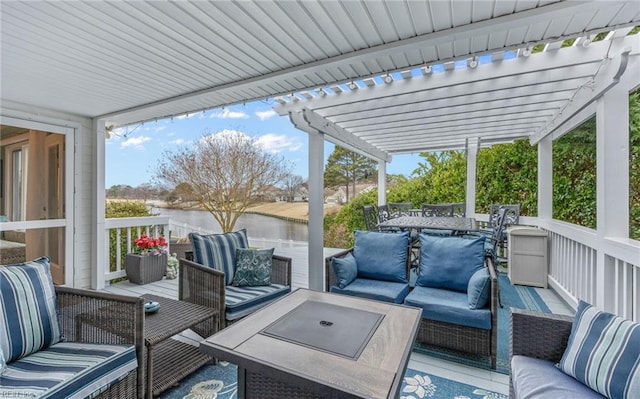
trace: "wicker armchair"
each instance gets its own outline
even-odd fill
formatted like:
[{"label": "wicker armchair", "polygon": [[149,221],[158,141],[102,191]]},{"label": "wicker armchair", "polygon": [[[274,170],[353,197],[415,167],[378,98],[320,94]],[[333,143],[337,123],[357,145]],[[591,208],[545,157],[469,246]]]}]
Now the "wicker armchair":
[{"label": "wicker armchair", "polygon": [[[436,321],[422,318],[416,341],[426,345],[446,348],[462,352],[487,356],[490,358],[491,368],[495,369],[497,357],[498,301],[498,278],[491,258],[486,257],[485,265],[488,269],[491,283],[489,307],[491,311],[491,329],[489,330]],[[331,286],[337,285],[337,278],[332,266],[332,258],[343,258],[353,251],[353,248],[332,255],[334,256],[325,258],[325,291],[329,291]],[[407,270],[410,266],[408,261]]]},{"label": "wicker armchair", "polygon": [[[191,252],[186,252],[187,259],[179,259],[179,300],[207,307],[216,309],[219,315],[216,326],[209,323],[202,323],[191,329],[203,337],[207,337],[224,328],[236,320],[227,320],[225,298],[225,274],[218,270],[204,266],[193,261]],[[272,262],[271,283],[291,286],[291,258],[273,255]]]},{"label": "wicker armchair", "polygon": [[499,292],[498,285],[498,278],[491,259],[487,257],[485,260],[485,264],[489,271],[491,284],[489,305],[491,312],[491,329],[489,330],[478,328],[431,320],[422,318],[416,341],[423,344],[446,348],[462,352],[473,354],[482,355],[490,357],[490,364],[492,369],[495,369],[497,357],[498,303]]},{"label": "wicker armchair", "polygon": [[[512,308],[511,313],[510,348],[510,358],[516,355],[520,355],[535,358],[559,362],[566,348],[571,330],[574,317],[570,316],[537,312],[522,309]],[[513,382],[510,376],[510,397],[514,398]]]},{"label": "wicker armchair", "polygon": [[[138,362],[138,368],[130,373],[121,381],[113,385],[106,391],[100,394],[97,398],[104,399],[134,398],[143,397],[144,391],[144,359],[143,355],[144,345],[143,327],[144,323],[144,298],[117,295],[108,293],[62,287],[55,287],[57,298],[57,306],[61,330],[66,341],[123,345],[121,344],[135,345]],[[108,333],[101,329],[79,322],[80,318],[87,315],[95,315],[99,317],[102,309],[114,306],[118,308],[118,320],[107,320],[110,324]]]}]

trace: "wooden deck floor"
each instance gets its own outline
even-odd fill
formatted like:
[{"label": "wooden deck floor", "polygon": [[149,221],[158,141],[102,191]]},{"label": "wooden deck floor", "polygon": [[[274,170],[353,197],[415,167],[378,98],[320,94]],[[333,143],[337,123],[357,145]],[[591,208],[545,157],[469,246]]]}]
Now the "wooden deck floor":
[{"label": "wooden deck floor", "polygon": [[[481,388],[508,395],[508,385],[509,379],[508,375],[501,374],[435,358],[422,354],[414,352],[410,358],[409,367],[410,368],[444,378],[461,382]],[[148,293],[171,298],[178,298],[178,280],[165,280],[139,286],[128,282],[122,282],[106,287],[105,291],[124,295],[139,296]],[[294,247],[292,248],[277,248],[274,253],[292,258],[292,282],[293,288],[308,288],[307,247]],[[566,314],[573,314],[573,310],[566,305],[552,290],[544,289],[536,289],[553,313]],[[185,342],[197,345],[202,338],[190,330],[172,338]],[[325,257],[342,250],[337,249],[325,248]]]}]

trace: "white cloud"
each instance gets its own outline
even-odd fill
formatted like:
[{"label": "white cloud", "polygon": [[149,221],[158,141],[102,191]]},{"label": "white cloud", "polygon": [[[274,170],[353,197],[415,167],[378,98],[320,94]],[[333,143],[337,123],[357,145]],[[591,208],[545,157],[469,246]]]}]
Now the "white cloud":
[{"label": "white cloud", "polygon": [[145,143],[151,141],[151,138],[146,136],[140,136],[138,137],[132,137],[127,139],[120,144],[121,149],[122,148],[131,147],[140,147]]},{"label": "white cloud", "polygon": [[169,142],[169,144],[176,145],[181,145],[185,143],[186,141],[180,138]]},{"label": "white cloud", "polygon": [[188,113],[190,114],[185,114],[174,117],[179,120],[191,118],[195,116],[197,114],[195,113]]},{"label": "white cloud", "polygon": [[229,119],[245,119],[249,118],[249,115],[244,112],[236,111],[230,111],[229,109],[225,109],[220,112],[211,114],[210,118]]},{"label": "white cloud", "polygon": [[265,135],[261,136],[257,139],[257,143],[263,147],[266,151],[273,152],[280,152],[284,150],[288,151],[293,152],[297,151],[302,148],[303,144],[296,139],[283,134],[276,134],[270,133]]},{"label": "white cloud", "polygon": [[159,132],[167,128],[167,126],[159,126],[155,127],[155,132]]},{"label": "white cloud", "polygon": [[255,114],[261,121],[265,120],[277,115],[277,113],[273,110],[269,110],[265,111],[256,111]]}]

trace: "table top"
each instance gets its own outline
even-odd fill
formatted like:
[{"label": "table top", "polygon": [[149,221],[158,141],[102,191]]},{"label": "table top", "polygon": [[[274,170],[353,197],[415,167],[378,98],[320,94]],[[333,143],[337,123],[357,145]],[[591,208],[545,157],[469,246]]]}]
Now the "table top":
[{"label": "table top", "polygon": [[[421,309],[347,296],[299,289],[219,332],[201,343],[201,351],[223,360],[227,360],[247,369],[267,369],[273,374],[289,376],[332,388],[358,397],[377,398],[394,398],[399,391],[421,318]],[[382,319],[371,335],[364,339],[365,346],[358,356],[351,358],[288,339],[281,339],[263,331],[294,313],[300,306],[311,303],[320,303],[380,314]],[[333,320],[325,311],[319,322],[325,326]],[[326,331],[333,331],[330,326]]]},{"label": "table top", "polygon": [[153,345],[181,332],[194,325],[215,316],[218,312],[213,309],[177,300],[150,294],[142,294],[146,301],[157,301],[160,305],[159,310],[153,313],[145,313],[144,333],[146,345]]},{"label": "table top", "polygon": [[470,231],[475,229],[476,227],[475,219],[463,217],[436,217],[414,216],[401,216],[401,217],[389,219],[378,224],[378,227],[390,227],[404,229],[440,229],[462,231]]}]

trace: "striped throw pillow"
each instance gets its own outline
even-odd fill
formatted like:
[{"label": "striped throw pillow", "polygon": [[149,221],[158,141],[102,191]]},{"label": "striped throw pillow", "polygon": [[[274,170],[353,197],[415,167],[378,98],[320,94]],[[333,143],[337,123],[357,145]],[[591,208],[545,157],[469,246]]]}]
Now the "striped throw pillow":
[{"label": "striped throw pillow", "polygon": [[210,267],[225,273],[225,284],[230,285],[233,281],[235,272],[236,258],[236,249],[244,249],[249,247],[245,228],[236,232],[217,234],[203,235],[196,233],[190,233],[189,238],[193,249],[194,261],[208,267]]},{"label": "striped throw pillow", "polygon": [[50,263],[48,258],[42,257],[32,261],[19,264],[0,267],[0,347],[7,363],[11,362],[50,346],[61,340],[61,334],[57,315],[56,296],[50,272]]},{"label": "striped throw pillow", "polygon": [[640,398],[640,324],[622,318],[613,314],[601,311],[581,300],[573,323],[568,345],[558,366],[562,371],[605,396],[612,399],[625,398],[623,399]]}]

